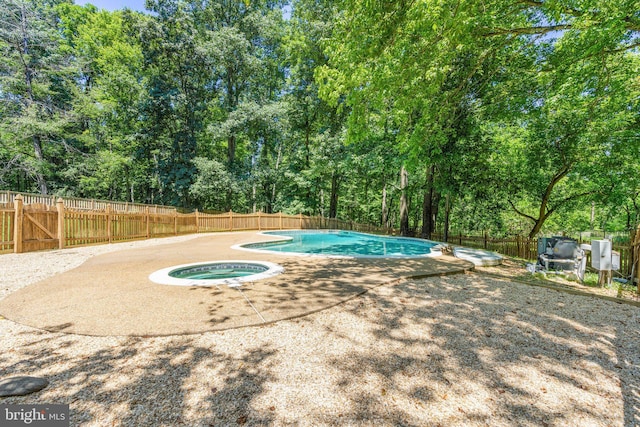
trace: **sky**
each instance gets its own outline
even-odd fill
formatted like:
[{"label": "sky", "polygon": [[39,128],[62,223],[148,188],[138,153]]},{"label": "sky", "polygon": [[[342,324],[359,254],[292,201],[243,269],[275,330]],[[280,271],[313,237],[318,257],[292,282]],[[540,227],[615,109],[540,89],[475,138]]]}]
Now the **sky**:
[{"label": "sky", "polygon": [[92,4],[100,9],[105,9],[111,11],[122,9],[126,7],[130,9],[139,11],[144,12],[145,10],[144,3],[145,5],[145,0],[76,0],[76,4],[80,5],[84,5],[88,3]]}]

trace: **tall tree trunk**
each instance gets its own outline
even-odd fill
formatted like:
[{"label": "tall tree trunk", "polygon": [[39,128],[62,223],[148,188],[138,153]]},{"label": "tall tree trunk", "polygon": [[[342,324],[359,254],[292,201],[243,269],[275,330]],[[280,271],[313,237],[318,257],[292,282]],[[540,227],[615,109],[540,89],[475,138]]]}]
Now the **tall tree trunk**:
[{"label": "tall tree trunk", "polygon": [[403,164],[400,173],[400,188],[401,192],[400,205],[400,230],[402,236],[409,236],[409,218],[407,196],[406,191],[408,184],[408,174]]},{"label": "tall tree trunk", "polygon": [[41,166],[44,162],[44,157],[40,137],[36,135],[32,137],[32,140],[35,156],[37,160],[37,168],[35,174],[36,179],[37,183],[40,193],[44,195],[48,194],[48,187],[45,179],[43,174],[40,169]]},{"label": "tall tree trunk", "polygon": [[509,201],[514,211],[518,214],[533,221],[534,225],[528,236],[531,239],[535,238],[540,231],[543,225],[550,215],[562,204],[593,193],[593,192],[578,193],[565,198],[559,202],[552,208],[549,207],[550,198],[555,187],[571,170],[571,164],[565,164],[555,174],[547,186],[540,202],[540,205],[538,209],[538,216],[534,217],[525,213],[520,211],[515,205],[513,201]]},{"label": "tall tree trunk", "polygon": [[433,190],[432,192],[432,196],[431,219],[431,233],[435,233],[437,226],[437,219],[438,215],[441,196],[437,191]]},{"label": "tall tree trunk", "polygon": [[257,183],[253,182],[252,187],[252,213],[254,213],[254,215],[257,211],[257,202],[256,197],[257,193],[256,184]]},{"label": "tall tree trunk", "polygon": [[[279,168],[282,160],[282,143],[280,143],[278,147],[278,151],[275,168],[276,174],[277,177],[278,175]],[[275,180],[272,185],[271,198],[271,203],[272,211],[276,201],[277,189],[277,180]]]},{"label": "tall tree trunk", "polygon": [[[25,4],[22,4],[20,9],[21,15],[22,49],[20,53],[21,58],[24,65],[24,75],[27,92],[27,109],[36,103],[33,88],[33,78],[34,72],[28,63],[29,47],[30,40],[28,30],[27,13]],[[34,135],[32,138],[32,143],[37,164],[35,174],[36,180],[40,193],[44,195],[48,194],[48,187],[44,175],[40,169],[44,162],[44,157],[40,135]]]},{"label": "tall tree trunk", "polygon": [[336,218],[337,216],[338,195],[339,185],[339,177],[335,172],[332,176],[331,192],[330,201],[329,214],[329,218]]},{"label": "tall tree trunk", "polygon": [[310,167],[310,139],[311,127],[308,118],[307,119],[305,123],[305,149],[306,147],[305,154],[305,165],[308,170]]},{"label": "tall tree trunk", "polygon": [[227,152],[228,159],[227,159],[230,171],[233,169],[233,166],[235,162],[236,142],[236,140],[235,135],[232,135],[227,138],[228,149]]},{"label": "tall tree trunk", "polygon": [[[226,84],[227,97],[226,102],[227,106],[226,107],[227,113],[230,114],[236,110],[238,105],[239,95],[235,82],[235,74],[232,69],[227,69]],[[235,160],[236,148],[236,136],[233,134],[227,137],[227,151],[229,172],[233,173]]]},{"label": "tall tree trunk", "polygon": [[263,212],[266,213],[272,213],[273,209],[272,205],[272,201],[270,197],[269,196],[270,185],[266,182],[263,186],[263,191],[266,197],[266,205],[265,203]]},{"label": "tall tree trunk", "polygon": [[546,216],[543,217],[535,220],[534,222],[534,226],[530,232],[528,236],[529,239],[534,239],[540,231],[545,220],[546,220]]},{"label": "tall tree trunk", "polygon": [[422,223],[421,238],[430,239],[433,231],[433,204],[434,200],[433,187],[433,183],[435,170],[435,166],[433,164],[427,168],[426,175],[426,184],[423,201]]},{"label": "tall tree trunk", "polygon": [[[234,167],[235,162],[236,140],[234,135],[232,135],[227,138],[228,148],[227,152],[228,160],[227,158],[229,171],[232,175],[234,174],[235,166]],[[227,191],[226,199],[225,204],[225,209],[230,212],[232,209],[234,195],[233,191],[230,186]]]},{"label": "tall tree trunk", "polygon": [[387,204],[387,196],[386,183],[383,188],[382,195],[382,204],[381,221],[381,225],[384,227],[388,227],[388,213],[389,215]]},{"label": "tall tree trunk", "polygon": [[445,243],[448,241],[449,231],[450,213],[451,207],[451,198],[449,194],[445,194],[445,212],[444,223],[443,240]]}]

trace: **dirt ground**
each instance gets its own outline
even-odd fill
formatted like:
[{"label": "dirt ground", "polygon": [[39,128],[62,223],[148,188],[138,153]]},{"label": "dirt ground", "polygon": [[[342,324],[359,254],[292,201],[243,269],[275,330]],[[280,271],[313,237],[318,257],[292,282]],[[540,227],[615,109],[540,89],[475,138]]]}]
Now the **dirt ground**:
[{"label": "dirt ground", "polygon": [[[608,286],[599,286],[591,283],[596,280],[585,280],[585,283],[581,283],[570,275],[566,276],[561,274],[549,273],[545,275],[541,273],[532,274],[526,270],[526,265],[527,261],[520,259],[505,257],[501,265],[489,267],[476,267],[476,270],[479,272],[519,281],[530,284],[570,291],[577,293],[583,293],[622,300],[640,306],[640,295],[636,290],[636,286],[625,285],[623,286],[615,282]],[[595,273],[591,273],[591,279],[594,279]]]}]

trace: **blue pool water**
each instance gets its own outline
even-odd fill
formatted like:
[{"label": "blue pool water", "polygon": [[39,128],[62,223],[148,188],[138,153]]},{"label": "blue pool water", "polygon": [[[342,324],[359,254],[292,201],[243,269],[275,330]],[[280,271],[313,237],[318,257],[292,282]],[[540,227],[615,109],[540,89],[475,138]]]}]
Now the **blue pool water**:
[{"label": "blue pool water", "polygon": [[241,246],[247,249],[256,249],[286,253],[312,254],[333,256],[376,257],[417,257],[440,254],[439,250],[433,249],[439,243],[431,241],[409,238],[380,236],[362,233],[346,231],[317,231],[287,231],[267,232],[263,234],[287,237],[291,239],[279,242],[271,242],[255,243]]}]

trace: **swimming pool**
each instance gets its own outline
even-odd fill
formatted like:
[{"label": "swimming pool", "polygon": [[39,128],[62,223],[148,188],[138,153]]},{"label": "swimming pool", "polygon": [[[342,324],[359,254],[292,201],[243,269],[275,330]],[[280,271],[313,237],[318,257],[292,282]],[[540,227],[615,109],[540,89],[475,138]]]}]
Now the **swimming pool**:
[{"label": "swimming pool", "polygon": [[296,230],[294,231],[283,231],[265,232],[261,234],[285,237],[284,241],[254,243],[237,246],[236,249],[242,249],[294,254],[353,257],[400,257],[405,258],[410,257],[437,256],[441,255],[439,244],[433,241],[411,238],[381,236],[349,231],[327,230]]}]

